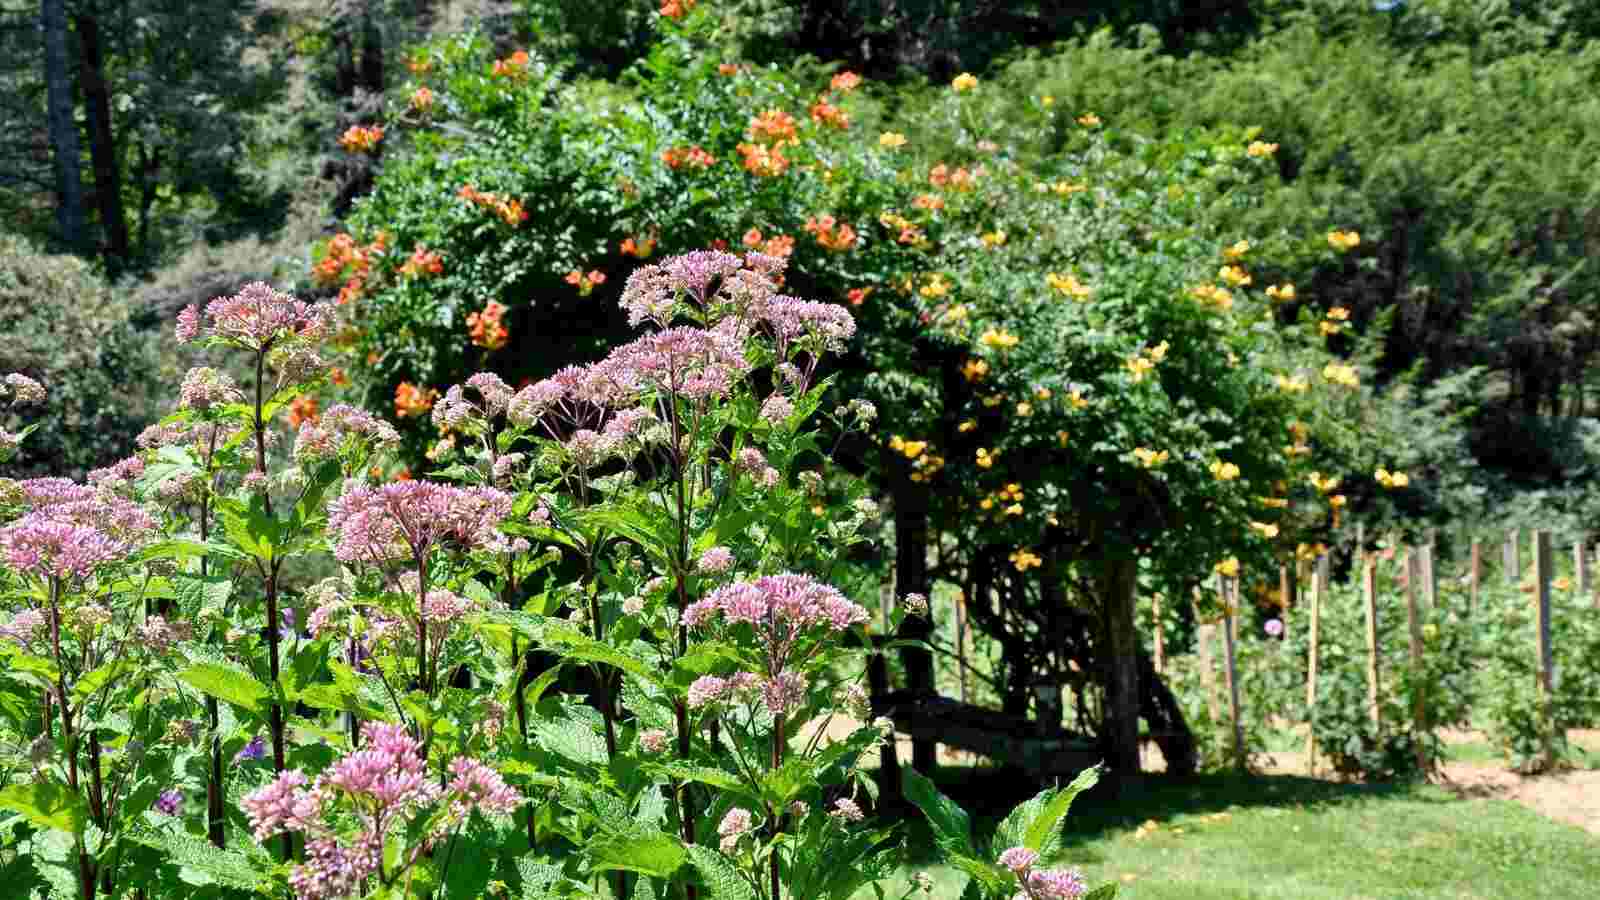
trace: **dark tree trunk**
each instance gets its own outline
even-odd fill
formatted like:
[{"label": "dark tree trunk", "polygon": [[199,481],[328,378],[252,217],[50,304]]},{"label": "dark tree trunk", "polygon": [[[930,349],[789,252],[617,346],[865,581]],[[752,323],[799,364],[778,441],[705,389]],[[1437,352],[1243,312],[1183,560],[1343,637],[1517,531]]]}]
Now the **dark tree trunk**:
[{"label": "dark tree trunk", "polygon": [[161,151],[159,147],[151,149],[142,140],[138,145],[141,198],[138,219],[138,244],[141,254],[148,258],[150,254],[149,237],[150,216],[160,183],[157,179],[161,166]]},{"label": "dark tree trunk", "polygon": [[1103,670],[1106,679],[1105,694],[1105,723],[1102,734],[1109,764],[1118,773],[1137,774],[1140,770],[1138,728],[1140,704],[1139,649],[1135,618],[1135,592],[1137,581],[1137,561],[1131,558],[1110,558],[1100,561],[1101,573],[1099,591],[1106,637]]},{"label": "dark tree trunk", "polygon": [[90,150],[95,179],[95,193],[104,235],[104,249],[106,260],[114,267],[126,262],[129,250],[129,231],[124,216],[118,159],[112,124],[109,98],[110,90],[104,72],[104,53],[98,21],[94,15],[80,14],[73,19],[81,44],[82,80],[90,129]]},{"label": "dark tree trunk", "polygon": [[58,229],[64,242],[75,250],[82,249],[84,242],[84,217],[80,162],[81,153],[74,113],[73,87],[69,71],[67,41],[67,23],[63,0],[41,0],[41,24],[44,40],[45,79],[47,88],[48,130],[54,162]]},{"label": "dark tree trunk", "polygon": [[348,19],[340,18],[334,21],[332,38],[335,73],[334,94],[338,97],[347,97],[352,94],[357,82],[357,74],[354,50],[354,44]]},{"label": "dark tree trunk", "polygon": [[[895,590],[898,598],[910,593],[928,594],[930,586],[927,562],[928,536],[928,496],[925,488],[911,482],[903,476],[898,477],[893,501],[896,533],[896,563]],[[914,696],[930,696],[936,693],[932,655],[929,651],[906,647],[900,654],[906,673],[906,689]],[[933,633],[931,610],[928,617],[908,617],[903,621],[898,635],[901,639],[926,641]],[[936,742],[919,739],[913,743],[913,766],[920,772],[930,775],[936,763]]]},{"label": "dark tree trunk", "polygon": [[363,27],[360,69],[362,86],[368,91],[375,94],[381,94],[384,89],[384,56],[382,34],[369,3],[363,10]]}]

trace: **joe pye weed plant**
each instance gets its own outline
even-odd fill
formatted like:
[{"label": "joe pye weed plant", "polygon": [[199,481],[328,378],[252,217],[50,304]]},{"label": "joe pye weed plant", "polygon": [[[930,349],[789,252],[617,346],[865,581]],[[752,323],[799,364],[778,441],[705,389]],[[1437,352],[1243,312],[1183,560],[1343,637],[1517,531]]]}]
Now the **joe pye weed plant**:
[{"label": "joe pye weed plant", "polygon": [[[337,325],[333,311],[256,285],[180,315],[178,337],[244,350],[257,375],[250,386],[203,367],[186,375],[177,411],[140,437],[141,454],[92,474],[87,485],[54,478],[4,483],[0,713],[8,746],[0,825],[13,849],[0,856],[31,896],[116,896],[475,897],[846,898],[882,880],[899,861],[897,837],[865,819],[877,789],[858,764],[892,729],[878,719],[831,743],[820,724],[841,711],[868,722],[861,630],[869,612],[834,586],[845,554],[868,537],[877,505],[835,465],[814,420],[825,415],[834,434],[871,429],[877,410],[862,400],[823,410],[825,358],[842,350],[856,326],[844,308],[779,294],[782,259],[704,250],[637,269],[621,299],[640,335],[602,360],[514,390],[488,371],[450,389],[435,407],[441,480],[371,481],[398,436],[383,420],[337,405],[279,441],[275,414],[323,377],[322,341]],[[993,864],[961,863],[994,896],[1079,897],[1082,879],[1012,855]],[[1048,857],[1071,792],[1048,792],[1013,814],[1021,845]],[[285,563],[316,556],[339,573],[296,591]],[[17,375],[6,383],[21,401],[44,401],[43,388]]]}]

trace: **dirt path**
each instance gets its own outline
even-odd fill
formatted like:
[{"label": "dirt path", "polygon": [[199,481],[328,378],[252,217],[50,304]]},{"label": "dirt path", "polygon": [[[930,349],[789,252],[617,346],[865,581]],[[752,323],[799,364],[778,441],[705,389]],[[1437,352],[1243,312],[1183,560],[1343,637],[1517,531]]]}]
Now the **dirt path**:
[{"label": "dirt path", "polygon": [[[1482,797],[1513,800],[1549,818],[1576,825],[1600,836],[1600,770],[1584,769],[1537,776],[1524,776],[1507,770],[1502,763],[1451,761],[1443,765],[1443,777],[1437,783],[1463,797]],[[1274,752],[1264,771],[1270,774],[1308,775],[1304,752]],[[1600,753],[1600,730],[1569,732],[1568,741],[1592,754]],[[1487,743],[1479,732],[1447,732],[1442,736],[1446,744]]]}]

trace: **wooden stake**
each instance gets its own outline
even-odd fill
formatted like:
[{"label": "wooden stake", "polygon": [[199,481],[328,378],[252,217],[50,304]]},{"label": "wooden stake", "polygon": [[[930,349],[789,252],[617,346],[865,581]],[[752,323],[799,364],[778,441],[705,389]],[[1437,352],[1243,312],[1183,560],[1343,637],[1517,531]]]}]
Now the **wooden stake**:
[{"label": "wooden stake", "polygon": [[1306,699],[1308,711],[1308,725],[1306,747],[1309,774],[1315,775],[1315,739],[1320,609],[1329,561],[1328,556],[1324,554],[1318,557],[1316,565],[1317,573],[1312,582],[1309,609]]},{"label": "wooden stake", "polygon": [[969,677],[966,654],[966,649],[969,639],[967,632],[967,618],[965,608],[964,591],[958,591],[955,598],[955,649],[959,678],[960,697],[963,703],[969,703]]},{"label": "wooden stake", "polygon": [[[1236,579],[1233,584],[1232,601],[1229,612],[1224,620],[1225,675],[1229,694],[1229,715],[1233,738],[1233,746],[1236,765],[1241,771],[1246,768],[1247,757],[1241,720],[1240,701],[1235,652],[1237,611],[1238,589]],[[1227,599],[1227,584],[1223,577],[1218,575],[1218,587]]]},{"label": "wooden stake", "polygon": [[1363,595],[1365,610],[1366,634],[1368,653],[1368,701],[1371,723],[1375,732],[1381,730],[1381,711],[1379,703],[1379,658],[1375,577],[1375,561],[1363,555]]},{"label": "wooden stake", "polygon": [[1162,595],[1158,593],[1152,597],[1152,611],[1154,638],[1154,666],[1157,674],[1164,674],[1165,653],[1164,646],[1164,630],[1162,616]]},{"label": "wooden stake", "polygon": [[1551,642],[1551,606],[1550,583],[1552,565],[1550,535],[1544,531],[1534,531],[1534,544],[1537,593],[1536,647],[1538,666],[1538,688],[1540,695],[1542,739],[1541,770],[1548,770],[1554,763],[1554,725],[1551,715],[1551,705],[1553,701],[1553,658]]},{"label": "wooden stake", "polygon": [[[1214,724],[1219,720],[1219,703],[1215,681],[1215,672],[1212,649],[1216,628],[1215,623],[1201,623],[1197,630],[1197,651],[1199,656],[1202,686],[1206,697],[1209,720]],[[1197,599],[1193,605],[1196,621],[1201,621]],[[1200,589],[1196,587],[1194,592],[1197,598]]]},{"label": "wooden stake", "polygon": [[1587,594],[1589,586],[1585,550],[1585,536],[1581,536],[1574,542],[1575,588],[1579,597]]},{"label": "wooden stake", "polygon": [[1504,556],[1507,583],[1513,586],[1518,585],[1520,578],[1520,529],[1512,529],[1508,536]]},{"label": "wooden stake", "polygon": [[1481,582],[1482,562],[1482,546],[1480,541],[1474,539],[1471,543],[1470,583],[1468,613],[1470,614],[1476,609]]},{"label": "wooden stake", "polygon": [[1427,535],[1427,544],[1422,549],[1422,582],[1428,607],[1431,611],[1438,608],[1438,588],[1435,561],[1437,542],[1435,529],[1429,528]]},{"label": "wooden stake", "polygon": [[1426,732],[1426,705],[1423,672],[1423,645],[1418,604],[1418,583],[1422,575],[1423,563],[1421,554],[1408,552],[1406,597],[1409,640],[1409,661],[1412,672],[1413,685],[1412,708],[1412,723],[1418,769],[1426,774],[1428,767],[1426,742],[1423,738]]},{"label": "wooden stake", "polygon": [[1281,610],[1280,619],[1284,625],[1284,636],[1287,640],[1290,612],[1297,602],[1297,573],[1291,570],[1291,566],[1287,563],[1281,563],[1280,568],[1280,600]]}]

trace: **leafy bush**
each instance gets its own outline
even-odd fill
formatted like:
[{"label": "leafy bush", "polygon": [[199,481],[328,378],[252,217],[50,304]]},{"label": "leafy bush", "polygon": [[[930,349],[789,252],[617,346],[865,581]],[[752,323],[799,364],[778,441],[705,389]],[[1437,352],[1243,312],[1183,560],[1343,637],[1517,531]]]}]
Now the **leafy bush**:
[{"label": "leafy bush", "polygon": [[[73,256],[43,254],[15,237],[0,237],[0,371],[23,373],[45,384],[50,392],[48,403],[34,420],[40,425],[12,464],[14,473],[24,476],[54,475],[81,478],[88,470],[108,465],[132,451],[134,435],[160,414],[157,404],[162,384],[156,337],[131,325],[129,305],[108,288],[85,262]],[[0,424],[16,431],[21,423],[0,418]]]}]

